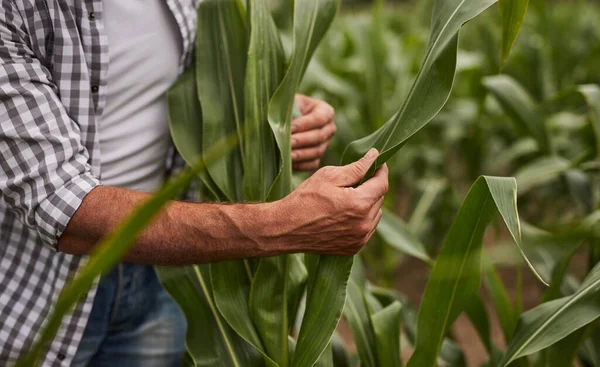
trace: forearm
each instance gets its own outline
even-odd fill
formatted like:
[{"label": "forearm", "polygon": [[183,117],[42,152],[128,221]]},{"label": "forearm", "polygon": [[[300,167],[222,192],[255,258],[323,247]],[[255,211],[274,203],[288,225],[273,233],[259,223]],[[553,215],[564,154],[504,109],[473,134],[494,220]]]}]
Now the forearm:
[{"label": "forearm", "polygon": [[[138,239],[129,252],[124,260],[132,262],[160,265],[184,265],[263,256],[273,256],[285,253],[293,252],[293,246],[286,246],[279,234],[274,232],[276,221],[281,219],[275,203],[255,204],[207,204],[180,202],[173,201],[169,203]],[[150,197],[150,195],[113,187],[99,186],[89,193],[73,217],[59,241],[59,249],[64,252],[74,254],[87,254],[106,235],[130,215],[132,211]]]}]

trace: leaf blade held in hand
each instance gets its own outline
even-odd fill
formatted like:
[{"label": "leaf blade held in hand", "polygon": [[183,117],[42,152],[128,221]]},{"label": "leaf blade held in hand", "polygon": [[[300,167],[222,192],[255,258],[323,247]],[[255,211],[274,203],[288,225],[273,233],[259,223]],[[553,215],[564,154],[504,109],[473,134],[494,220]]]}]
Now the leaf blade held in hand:
[{"label": "leaf blade held in hand", "polygon": [[485,0],[481,1],[467,0],[449,0],[445,1],[435,1],[434,5],[431,36],[426,55],[423,65],[407,97],[402,106],[384,126],[369,136],[353,142],[347,147],[342,160],[344,164],[358,160],[372,147],[377,148],[381,154],[375,166],[381,165],[397,152],[408,139],[420,130],[436,116],[448,100],[454,81],[456,66],[458,39],[458,33],[463,24],[475,17],[495,3],[498,0]]}]

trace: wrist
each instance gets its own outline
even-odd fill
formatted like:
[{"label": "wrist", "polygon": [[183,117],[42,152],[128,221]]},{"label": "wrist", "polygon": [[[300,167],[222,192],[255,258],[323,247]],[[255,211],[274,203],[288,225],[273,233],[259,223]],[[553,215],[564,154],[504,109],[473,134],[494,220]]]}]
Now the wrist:
[{"label": "wrist", "polygon": [[236,257],[250,258],[278,256],[292,252],[287,243],[287,228],[289,220],[285,215],[287,205],[280,200],[276,202],[248,204],[217,205],[219,214],[217,216],[221,225],[220,233],[226,233],[227,242],[236,243]]},{"label": "wrist", "polygon": [[294,205],[290,203],[290,196],[277,201],[261,204],[256,208],[259,216],[254,218],[262,218],[256,223],[260,223],[257,229],[263,249],[272,256],[282,255],[300,252],[293,227],[294,223]]}]

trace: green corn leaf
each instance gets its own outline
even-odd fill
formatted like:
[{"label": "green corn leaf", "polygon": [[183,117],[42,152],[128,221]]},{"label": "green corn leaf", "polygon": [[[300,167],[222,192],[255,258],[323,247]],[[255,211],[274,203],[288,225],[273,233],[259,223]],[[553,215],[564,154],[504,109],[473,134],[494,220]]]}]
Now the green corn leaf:
[{"label": "green corn leaf", "polygon": [[360,49],[364,64],[364,71],[366,79],[366,91],[368,115],[370,122],[375,129],[380,127],[384,123],[387,117],[385,111],[385,96],[384,92],[385,74],[386,68],[381,65],[381,62],[388,59],[388,51],[385,42],[384,36],[386,21],[384,17],[384,3],[380,1],[373,6],[373,16],[366,32],[361,33],[361,45]]},{"label": "green corn leaf", "polygon": [[353,334],[361,362],[361,366],[368,367],[377,367],[377,358],[374,332],[370,322],[369,311],[366,305],[364,293],[364,289],[351,278],[348,285],[348,296],[344,312],[344,316]]},{"label": "green corn leaf", "polygon": [[60,293],[57,301],[49,315],[44,329],[26,357],[17,363],[17,367],[26,367],[35,366],[43,350],[53,338],[60,326],[62,319],[91,287],[96,278],[119,262],[125,255],[139,235],[161,211],[164,206],[190,184],[206,168],[205,164],[210,164],[230,151],[237,144],[237,136],[226,138],[204,153],[203,159],[198,159],[193,165],[167,184],[147,201],[133,212],[130,217],[126,220],[97,245],[92,253],[88,262],[78,274]]},{"label": "green corn leaf", "polygon": [[294,254],[289,257],[288,272],[289,272],[287,285],[288,301],[288,309],[287,313],[289,318],[289,326],[290,332],[293,327],[299,312],[300,305],[305,291],[308,278],[308,273],[303,260],[305,255],[301,254]]},{"label": "green corn leaf", "polygon": [[585,340],[589,337],[591,329],[591,325],[579,329],[550,347],[548,351],[547,367],[554,367],[575,366],[579,351],[581,348]]},{"label": "green corn leaf", "polygon": [[188,324],[186,342],[187,350],[195,366],[202,367],[223,366],[221,367],[264,366],[263,360],[254,348],[240,338],[227,324],[220,315],[214,303],[208,265],[201,266],[170,268],[157,266],[156,270],[163,286],[177,302],[185,314]]},{"label": "green corn leaf", "polygon": [[409,367],[435,366],[437,357],[448,328],[477,294],[481,279],[481,248],[484,232],[494,215],[499,211],[516,244],[521,244],[519,220],[516,205],[516,181],[511,178],[482,177],[475,182],[460,209],[432,270],[419,311],[415,351],[408,364]]},{"label": "green corn leaf", "polygon": [[591,272],[574,295],[544,303],[525,313],[521,316],[519,323],[511,341],[507,348],[507,351],[500,365],[505,366],[517,358],[531,354],[543,349],[555,343],[600,317],[600,266],[596,266]]},{"label": "green corn leaf", "polygon": [[555,181],[568,171],[572,166],[571,162],[564,158],[557,156],[545,156],[537,159],[528,164],[523,166],[516,172],[515,177],[519,186],[519,194],[521,195],[536,187]]},{"label": "green corn leaf", "polygon": [[265,258],[261,259],[255,276],[252,283],[248,302],[252,319],[264,344],[268,356],[279,366],[288,366],[289,355],[288,346],[288,335],[290,321],[288,303],[289,264],[290,256],[278,256],[280,257]]},{"label": "green corn leaf", "polygon": [[456,70],[458,38],[458,34],[463,24],[475,17],[495,3],[498,0],[438,0],[434,2],[431,36],[423,65],[407,97],[402,106],[384,126],[372,134],[364,138],[353,142],[346,148],[342,161],[346,164],[357,160],[373,147],[377,148],[381,154],[374,167],[381,165],[399,150],[409,138],[419,131],[436,116],[448,100],[453,84]]},{"label": "green corn leaf", "polygon": [[[402,322],[404,335],[410,346],[414,346],[416,336],[417,312],[411,307],[406,298],[394,290],[371,286],[369,290],[381,303],[386,306],[392,303],[396,300],[402,304]],[[443,343],[438,360],[439,365],[446,365],[456,367],[466,367],[466,363],[464,355],[461,349],[450,339],[446,338]]]},{"label": "green corn leaf", "polygon": [[[210,271],[215,301],[217,307],[223,317],[227,322],[243,339],[249,343],[259,351],[264,358],[265,362],[268,367],[273,367],[280,366],[270,356],[253,321],[253,317],[249,300],[251,292],[251,282],[253,279],[248,261],[226,261],[224,262],[214,263],[210,265]],[[287,332],[286,334],[286,351],[287,349]]]},{"label": "green corn leaf", "polygon": [[484,78],[483,84],[487,89],[499,102],[505,112],[514,124],[515,128],[524,135],[529,136],[535,139],[541,152],[547,154],[551,154],[553,150],[551,144],[549,134],[544,124],[544,118],[539,112],[539,108],[533,99],[521,85],[511,77],[504,75],[497,75]]},{"label": "green corn leaf", "polygon": [[332,347],[331,344],[328,344],[325,350],[315,365],[315,367],[336,367],[334,364]]},{"label": "green corn leaf", "polygon": [[513,46],[517,38],[527,12],[529,0],[499,0],[499,7],[502,18],[503,39],[502,44],[502,65],[504,65],[508,59]]},{"label": "green corn leaf", "polygon": [[514,310],[507,291],[498,273],[492,264],[485,265],[484,276],[484,281],[492,302],[496,315],[498,318],[505,340],[510,340],[511,338],[517,323],[519,315],[515,314]]},{"label": "green corn leaf", "polygon": [[244,148],[244,174],[243,183],[245,200],[253,202],[264,202],[277,174],[277,151],[273,134],[268,122],[268,110],[269,102],[283,77],[285,65],[285,57],[278,31],[272,18],[266,0],[257,0],[249,3],[250,44],[249,44],[244,95],[245,99],[245,124],[246,132]]},{"label": "green corn leaf", "polygon": [[582,85],[577,87],[577,92],[581,94],[585,100],[588,106],[589,110],[589,119],[595,134],[596,142],[596,148],[597,156],[600,156],[600,86],[593,84],[586,85]]},{"label": "green corn leaf", "polygon": [[377,356],[379,362],[378,366],[401,367],[400,348],[400,325],[402,313],[402,306],[400,302],[394,301],[393,303],[374,314],[371,317],[374,334]]},{"label": "green corn leaf", "polygon": [[[290,64],[282,82],[277,89],[268,106],[268,119],[280,152],[281,170],[267,197],[271,199],[278,199],[288,194],[293,189],[292,176],[291,147],[291,125],[294,103],[294,98],[312,55],[331,24],[339,6],[339,0],[309,0],[294,3],[293,46]],[[297,345],[293,357],[292,366],[310,366],[317,362],[327,346],[341,315],[346,293],[346,284],[352,264],[352,258],[332,257],[317,257],[307,254],[308,262],[314,265],[308,266],[309,272],[306,312],[302,322]],[[276,286],[282,286],[284,294],[287,282],[287,266],[281,269],[286,275]],[[255,281],[272,276],[266,272],[260,272],[260,266]],[[281,308],[287,314],[287,298]],[[310,275],[313,270],[318,272]],[[272,259],[266,261],[277,261]]]},{"label": "green corn leaf", "polygon": [[352,366],[343,341],[337,332],[335,332],[331,340],[332,354],[334,365],[336,367],[350,367]]},{"label": "green corn leaf", "polygon": [[277,89],[269,104],[268,111],[268,119],[276,139],[281,156],[281,171],[273,187],[271,196],[275,198],[283,197],[292,191],[291,128],[291,124],[294,105],[294,99],[310,60],[320,42],[329,28],[336,14],[339,4],[339,0],[308,0],[294,2],[293,47],[290,65],[282,82]]},{"label": "green corn leaf", "polygon": [[[190,165],[197,160],[202,158],[203,151],[202,146],[202,113],[196,86],[196,78],[194,68],[189,68],[168,91],[167,95],[169,118],[169,127],[174,144],[183,159]],[[214,199],[218,199],[222,197],[219,189],[207,173],[204,171],[199,174],[201,179],[211,193]]]},{"label": "green corn leaf", "polygon": [[208,166],[207,171],[229,201],[238,201],[242,200],[241,185],[243,170],[242,163],[243,141],[244,86],[246,63],[246,52],[239,52],[247,49],[246,25],[240,4],[234,0],[206,0],[201,2],[198,12],[198,24],[196,42],[196,69],[197,89],[202,107],[203,127],[202,143],[205,150],[226,136],[237,134],[240,142],[240,147]]},{"label": "green corn leaf", "polygon": [[393,213],[385,208],[383,211],[383,216],[377,228],[378,235],[389,245],[403,253],[421,260],[431,265],[432,261],[427,253],[424,246],[418,238],[409,230],[404,222]]},{"label": "green corn leaf", "polygon": [[466,304],[465,312],[475,329],[489,355],[494,354],[494,349],[491,338],[491,330],[486,306],[480,295],[478,295]]},{"label": "green corn leaf", "polygon": [[298,337],[298,345],[292,361],[292,367],[311,366],[316,362],[329,342],[336,328],[341,316],[346,299],[346,290],[354,258],[348,257],[305,255],[313,265],[314,272],[309,270],[309,280],[307,286],[306,310]]}]

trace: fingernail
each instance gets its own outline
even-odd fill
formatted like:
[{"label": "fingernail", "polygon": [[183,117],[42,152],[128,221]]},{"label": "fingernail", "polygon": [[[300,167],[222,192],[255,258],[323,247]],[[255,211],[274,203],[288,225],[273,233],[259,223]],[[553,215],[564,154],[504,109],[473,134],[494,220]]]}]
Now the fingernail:
[{"label": "fingernail", "polygon": [[294,133],[298,132],[298,125],[294,124],[293,123],[291,130],[292,133]]},{"label": "fingernail", "polygon": [[376,158],[378,156],[378,152],[377,149],[373,148],[372,148],[367,152],[366,157],[366,158],[371,159]]},{"label": "fingernail", "polygon": [[293,152],[291,154],[292,160],[296,160],[297,158],[297,153]]},{"label": "fingernail", "polygon": [[294,147],[295,147],[297,143],[297,139],[293,138],[291,140],[291,146]]}]

